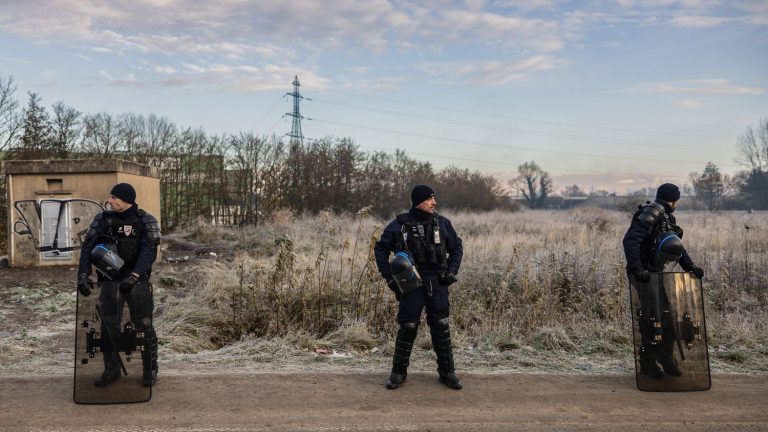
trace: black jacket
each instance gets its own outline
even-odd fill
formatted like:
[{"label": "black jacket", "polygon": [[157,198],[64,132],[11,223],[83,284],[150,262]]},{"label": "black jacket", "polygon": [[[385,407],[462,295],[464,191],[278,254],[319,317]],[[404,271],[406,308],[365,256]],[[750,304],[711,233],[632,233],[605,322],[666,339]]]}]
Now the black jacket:
[{"label": "black jacket", "polygon": [[[393,278],[389,267],[389,258],[391,253],[396,252],[402,240],[402,224],[396,219],[388,224],[374,248],[374,252],[378,269],[384,279],[388,281]],[[449,219],[436,213],[440,235],[445,244],[448,255],[447,260],[447,272],[456,275],[460,267],[463,255],[462,241],[454,229]],[[437,280],[440,276],[440,270],[436,269],[425,268],[417,263],[416,266],[423,280]],[[433,216],[413,206],[408,213],[408,217],[413,220],[423,221]]]},{"label": "black jacket", "polygon": [[[677,232],[678,236],[682,239],[683,231],[676,223],[674,215],[672,214],[673,210],[668,203],[662,200],[656,200],[657,203],[662,204],[666,213],[658,218],[655,223],[649,224],[643,223],[638,217],[642,212],[642,208],[635,212],[632,218],[631,224],[623,239],[623,243],[624,251],[627,263],[626,268],[628,274],[635,274],[644,270],[655,271],[652,267],[655,251],[655,243],[660,232],[661,226],[665,217],[672,229]],[[678,262],[684,271],[691,271],[694,265],[692,260],[685,250]]]},{"label": "black jacket", "polygon": [[161,235],[159,223],[156,218],[134,205],[123,212],[105,211],[98,213],[93,220],[82,244],[79,265],[78,274],[91,274],[91,252],[98,242],[113,240],[117,245],[118,253],[125,261],[125,266],[120,273],[120,277],[126,277],[132,273],[137,273],[141,279],[148,279],[151,274],[152,266],[157,257],[157,252]]}]

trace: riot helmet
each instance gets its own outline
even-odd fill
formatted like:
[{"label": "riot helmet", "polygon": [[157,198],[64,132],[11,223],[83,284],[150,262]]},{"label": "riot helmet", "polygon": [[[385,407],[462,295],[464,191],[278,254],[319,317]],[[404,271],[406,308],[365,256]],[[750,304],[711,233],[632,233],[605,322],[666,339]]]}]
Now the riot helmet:
[{"label": "riot helmet", "polygon": [[112,280],[118,277],[118,275],[125,263],[123,259],[118,255],[115,243],[111,242],[103,242],[96,245],[91,252],[91,261],[98,271],[106,277]]},{"label": "riot helmet", "polygon": [[389,263],[390,269],[397,285],[402,293],[407,293],[417,288],[422,285],[422,280],[410,256],[407,252],[401,251],[394,254]]},{"label": "riot helmet", "polygon": [[682,242],[676,233],[672,232],[662,233],[659,238],[659,242],[656,251],[655,261],[654,263],[656,268],[663,269],[668,263],[676,263],[682,256],[685,250]]}]

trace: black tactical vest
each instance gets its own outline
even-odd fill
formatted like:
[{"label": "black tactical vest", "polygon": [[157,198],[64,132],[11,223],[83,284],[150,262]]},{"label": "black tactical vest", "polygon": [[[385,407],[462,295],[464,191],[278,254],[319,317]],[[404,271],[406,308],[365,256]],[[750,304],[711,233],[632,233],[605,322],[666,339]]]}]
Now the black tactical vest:
[{"label": "black tactical vest", "polygon": [[[681,240],[683,236],[683,229],[676,225],[676,219],[673,215],[664,211],[658,218],[652,228],[649,236],[641,243],[641,260],[646,268],[653,268],[652,264],[662,235],[671,232],[675,233]],[[638,207],[638,209],[632,217],[637,220],[646,207],[653,203],[647,203]]]},{"label": "black tactical vest", "polygon": [[126,262],[125,268],[131,269],[137,261],[142,240],[144,233],[144,226],[142,219],[146,212],[140,209],[127,215],[123,215],[119,213],[105,213],[104,222],[104,236],[114,241],[117,246],[118,255]]},{"label": "black tactical vest", "polygon": [[433,270],[437,272],[446,272],[448,268],[446,241],[440,232],[438,219],[436,215],[432,215],[426,220],[413,220],[408,213],[397,215],[397,220],[401,225],[401,231],[402,235],[398,242],[397,247],[400,250],[407,250],[412,256],[417,267],[420,271],[429,270]]}]

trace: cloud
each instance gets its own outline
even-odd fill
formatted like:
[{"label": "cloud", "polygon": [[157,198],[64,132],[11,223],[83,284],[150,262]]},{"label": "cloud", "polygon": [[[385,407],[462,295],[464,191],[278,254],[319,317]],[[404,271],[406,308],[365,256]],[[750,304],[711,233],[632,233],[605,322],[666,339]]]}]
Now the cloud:
[{"label": "cloud", "polygon": [[707,16],[697,15],[688,15],[684,16],[673,17],[669,22],[672,25],[678,27],[706,28],[719,26],[730,22],[737,21],[737,19],[724,17]]},{"label": "cloud", "polygon": [[676,99],[672,102],[677,106],[684,109],[696,109],[701,107],[705,104],[699,99],[687,98],[681,99]]},{"label": "cloud", "polygon": [[454,63],[436,64],[427,64],[419,65],[418,68],[433,76],[442,78],[448,81],[487,85],[501,85],[527,77],[539,72],[554,69],[560,64],[556,59],[546,56],[534,56],[522,60],[507,62]]},{"label": "cloud", "polygon": [[716,7],[721,4],[720,0],[618,0],[617,3],[622,7],[627,9],[640,8],[647,9],[670,8],[676,8],[702,10]]},{"label": "cloud", "polygon": [[492,6],[499,8],[512,8],[529,11],[544,9],[554,9],[557,5],[557,0],[497,0],[492,2]]},{"label": "cloud", "polygon": [[216,64],[203,65],[191,63],[182,63],[178,69],[167,65],[155,65],[147,70],[163,76],[157,79],[153,76],[140,78],[131,73],[122,78],[117,78],[108,72],[103,70],[97,71],[101,81],[111,86],[179,87],[184,86],[203,86],[234,91],[254,92],[286,89],[286,76],[298,75],[303,89],[319,91],[329,88],[329,80],[312,71],[297,67],[290,67],[270,64],[265,66]]},{"label": "cloud", "polygon": [[740,86],[732,84],[727,79],[702,79],[696,80],[648,83],[639,84],[628,90],[635,91],[658,93],[686,94],[707,95],[760,95],[764,93],[764,89],[755,87]]},{"label": "cloud", "polygon": [[162,74],[172,74],[176,73],[176,69],[170,66],[156,66],[152,69],[156,72]]},{"label": "cloud", "polygon": [[384,77],[386,78],[370,79],[358,79],[338,84],[338,87],[344,90],[365,93],[372,93],[397,89],[402,88],[406,82],[405,77]]},{"label": "cloud", "polygon": [[[351,1],[330,3],[295,0],[263,0],[256,2],[243,2],[239,0],[222,0],[212,3],[197,1],[169,1],[48,0],[43,8],[36,2],[10,0],[0,4],[0,30],[36,40],[56,42],[67,40],[84,42],[111,49],[184,53],[218,52],[223,56],[243,56],[246,52],[273,58],[287,54],[274,47],[292,44],[296,47],[307,45],[337,49],[362,46],[379,53],[394,47],[405,47],[415,38],[425,38],[433,43],[445,46],[456,41],[470,41],[493,45],[501,41],[503,45],[548,51],[561,49],[564,42],[559,34],[557,21],[507,15],[488,11],[481,2],[469,5],[448,3],[433,7],[380,0]],[[264,45],[252,45],[254,39],[264,41]]]},{"label": "cloud", "polygon": [[449,10],[441,13],[436,24],[436,28],[444,30],[443,38],[468,40],[514,47],[533,49],[546,52],[559,50],[563,48],[565,43],[560,34],[560,28],[558,22],[553,20],[533,19],[528,19],[494,13],[482,12],[470,12],[462,10]]}]

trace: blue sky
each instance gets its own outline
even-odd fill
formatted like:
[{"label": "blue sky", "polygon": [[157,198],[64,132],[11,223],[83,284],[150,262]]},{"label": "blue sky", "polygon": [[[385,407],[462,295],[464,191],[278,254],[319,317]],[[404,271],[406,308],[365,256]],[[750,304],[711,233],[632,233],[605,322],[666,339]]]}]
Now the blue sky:
[{"label": "blue sky", "polygon": [[14,76],[22,104],[28,91],[38,92],[47,107],[60,100],[86,113],[158,113],[183,126],[202,127],[211,134],[251,130],[265,135],[289,132],[291,101],[285,97],[296,74],[309,101],[302,103],[303,131],[306,137],[344,136],[354,138],[364,151],[402,149],[439,167],[453,164],[510,178],[519,164],[533,159],[552,174],[557,190],[575,182],[585,189],[602,188],[621,192],[669,181],[681,183],[710,160],[731,174],[740,168],[735,162],[737,137],[768,114],[768,1],[633,0],[572,2],[549,0],[392,1],[378,0],[322,2],[305,0],[217,1],[134,0],[130,1],[75,0],[35,1],[4,0],[0,4],[0,74]]}]

